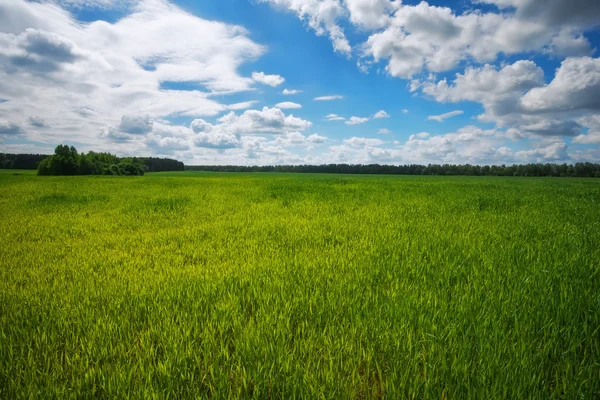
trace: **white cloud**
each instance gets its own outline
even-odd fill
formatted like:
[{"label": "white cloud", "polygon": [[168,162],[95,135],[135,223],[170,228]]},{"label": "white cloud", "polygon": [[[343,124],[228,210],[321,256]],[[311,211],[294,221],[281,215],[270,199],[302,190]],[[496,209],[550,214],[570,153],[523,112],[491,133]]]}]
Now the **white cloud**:
[{"label": "white cloud", "polygon": [[385,143],[385,142],[379,139],[375,139],[360,137],[352,137],[352,138],[344,140],[344,144],[349,145],[355,147],[363,147],[368,146],[370,147],[379,146]]},{"label": "white cloud", "polygon": [[208,133],[212,131],[214,127],[213,125],[209,123],[202,119],[196,119],[191,122],[190,129],[195,133]]},{"label": "white cloud", "polygon": [[514,156],[516,161],[520,163],[536,162],[537,163],[566,161],[569,157],[568,152],[568,145],[560,140],[549,144],[544,144],[530,150],[523,150],[515,152]]},{"label": "white cloud", "polygon": [[537,142],[533,142],[531,146],[516,150],[510,148],[505,145],[506,132],[494,129],[486,130],[473,126],[466,126],[456,131],[441,135],[431,135],[425,132],[412,135],[405,141],[393,141],[394,147],[385,147],[391,145],[383,141],[357,137],[345,140],[342,145],[328,147],[328,151],[315,159],[324,163],[336,162],[353,163],[368,163],[379,162],[383,163],[424,164],[432,163],[441,164],[497,164],[561,162],[572,162],[583,159],[590,160],[597,160],[600,153],[579,150],[569,153],[569,146],[560,139],[550,138],[543,138]]},{"label": "white cloud", "polygon": [[325,118],[326,120],[331,121],[344,121],[345,119],[345,118],[340,116],[336,114],[328,114]]},{"label": "white cloud", "polygon": [[580,58],[567,58],[556,72],[554,79],[548,84],[544,84],[543,70],[531,61],[522,60],[498,69],[490,65],[477,68],[469,68],[462,74],[457,74],[451,85],[445,79],[436,83],[428,81],[420,84],[421,91],[441,102],[475,101],[482,104],[486,112],[478,117],[481,121],[495,122],[498,127],[509,127],[507,133],[512,139],[523,138],[529,135],[550,136],[577,136],[584,125],[574,120],[582,115],[597,113],[600,108],[600,102],[595,94],[600,90],[600,60],[596,58],[584,57]]},{"label": "white cloud", "polygon": [[339,95],[330,95],[328,96],[323,96],[314,98],[314,101],[329,101],[334,100],[343,99],[343,96]]},{"label": "white cloud", "polygon": [[364,117],[364,118],[353,116],[351,118],[344,123],[347,125],[355,125],[364,123],[370,120],[369,119],[369,118]]},{"label": "white cloud", "polygon": [[286,116],[280,109],[264,107],[262,110],[248,110],[239,116],[232,112],[220,118],[219,121],[230,132],[238,134],[280,134],[292,131],[301,131],[308,128],[313,124],[309,121],[303,120],[292,115]]},{"label": "white cloud", "polygon": [[316,144],[320,144],[324,143],[328,139],[325,137],[317,134],[313,134],[307,137],[299,132],[290,132],[283,135],[277,137],[276,144],[286,147],[301,147],[299,146],[306,147],[311,146]]},{"label": "white cloud", "polygon": [[237,111],[238,110],[242,110],[250,108],[255,104],[258,102],[254,100],[251,101],[249,101],[232,104],[227,105],[226,108],[229,110],[233,110]]},{"label": "white cloud", "polygon": [[198,133],[194,140],[194,144],[198,147],[205,148],[221,150],[232,149],[237,148],[242,146],[239,136],[238,136],[218,130],[208,132],[202,132]]},{"label": "white cloud", "polygon": [[298,132],[290,132],[276,138],[276,142],[281,145],[286,147],[289,146],[298,146],[306,144],[306,137],[302,133]]},{"label": "white cloud", "polygon": [[189,128],[196,134],[193,140],[196,146],[206,148],[221,150],[244,148],[252,154],[256,155],[263,146],[264,140],[259,138],[249,139],[247,135],[267,134],[272,135],[281,135],[276,140],[278,144],[289,145],[303,144],[307,142],[306,138],[299,132],[308,128],[312,125],[309,121],[302,120],[291,115],[286,116],[280,109],[265,107],[261,110],[246,110],[241,116],[232,112],[218,119],[219,124],[213,125],[202,119],[193,120]]},{"label": "white cloud", "polygon": [[317,134],[315,133],[309,136],[308,136],[307,140],[312,143],[317,144],[324,143],[327,138]]},{"label": "white cloud", "polygon": [[185,138],[171,137],[164,137],[157,135],[152,134],[147,136],[145,144],[150,148],[154,149],[157,153],[167,155],[173,154],[178,151],[183,151],[190,150],[191,147],[189,143]]},{"label": "white cloud", "polygon": [[581,134],[573,138],[572,142],[578,144],[600,144],[600,113],[596,113],[598,114],[594,114],[579,118],[577,121],[581,126],[588,128],[587,134]]},{"label": "white cloud", "polygon": [[408,109],[403,109],[401,110],[403,114],[407,114],[408,113]]},{"label": "white cloud", "polygon": [[370,147],[366,149],[368,156],[369,162],[378,163],[396,163],[402,160],[402,155],[401,151],[393,149],[385,149],[374,147]]},{"label": "white cloud", "polygon": [[600,144],[600,131],[595,131],[597,132],[591,132],[587,134],[583,134],[579,135],[574,138],[573,139],[573,143],[582,144]]},{"label": "white cloud", "polygon": [[328,35],[333,44],[334,50],[343,54],[350,54],[352,49],[344,34],[343,30],[337,21],[347,13],[339,0],[257,0],[260,2],[269,3],[275,6],[287,9],[293,12],[302,20],[306,22],[315,32],[319,36]]},{"label": "white cloud", "polygon": [[15,123],[0,119],[0,135],[15,135],[19,134],[24,133],[24,130],[20,126]]},{"label": "white cloud", "polygon": [[439,115],[431,115],[426,118],[429,120],[433,120],[435,121],[442,122],[446,119],[451,117],[461,115],[465,113],[461,110],[456,110],[450,112]]},{"label": "white cloud", "polygon": [[301,91],[303,90],[299,90],[291,89],[293,90],[288,89],[284,89],[282,92],[283,95],[295,95],[303,92]]},{"label": "white cloud", "polygon": [[583,58],[569,58],[563,61],[554,78],[549,84],[532,89],[522,97],[521,102],[523,109],[529,112],[551,112],[575,110],[579,109],[600,110],[600,58],[581,57]]},{"label": "white cloud", "polygon": [[354,24],[364,28],[373,29],[381,28],[389,24],[391,18],[389,14],[399,8],[401,1],[379,0],[345,0],[345,4],[350,13],[350,21]]},{"label": "white cloud", "polygon": [[136,116],[126,115],[121,118],[121,122],[119,126],[119,130],[125,133],[134,134],[145,134],[151,132],[153,128],[153,121],[152,117],[148,116]]},{"label": "white cloud", "polygon": [[30,116],[28,119],[29,124],[35,127],[39,128],[43,128],[48,127],[48,126],[45,121],[41,118],[34,116]]},{"label": "white cloud", "polygon": [[551,55],[562,57],[590,56],[594,52],[589,41],[580,33],[568,29],[564,29],[557,35],[553,37],[549,45],[545,48],[545,52]]},{"label": "white cloud", "polygon": [[297,109],[302,108],[302,105],[292,102],[281,102],[276,105],[277,108],[284,109]]},{"label": "white cloud", "polygon": [[378,133],[381,134],[390,134],[391,132],[390,130],[386,128],[381,128],[383,129],[379,129]]},{"label": "white cloud", "polygon": [[373,117],[374,119],[389,118],[390,116],[386,111],[382,110],[379,110]]},{"label": "white cloud", "polygon": [[436,84],[429,81],[424,83],[421,87],[422,92],[434,97],[439,102],[456,102],[464,100],[479,102],[487,106],[491,106],[509,97],[511,103],[515,102],[513,96],[520,94],[543,83],[544,77],[543,70],[531,61],[522,60],[506,66],[499,70],[494,66],[487,64],[482,67],[468,67],[463,74],[457,73],[453,84],[449,85],[445,78]]},{"label": "white cloud", "polygon": [[425,2],[415,5],[403,5],[397,10],[384,30],[373,33],[363,47],[365,57],[372,57],[375,62],[383,60],[387,61],[386,70],[390,75],[408,79],[425,70],[433,72],[441,72],[453,69],[462,61],[473,60],[480,62],[494,61],[499,53],[503,53],[508,55],[534,51],[543,51],[560,55],[569,54],[589,54],[590,49],[589,42],[580,34],[586,26],[567,24],[553,24],[542,18],[520,18],[519,13],[469,12],[459,15],[449,8],[430,5]]},{"label": "white cloud", "polygon": [[285,82],[285,78],[284,78],[279,75],[268,75],[263,72],[252,72],[252,78],[253,80],[262,84],[274,87],[278,86]]}]

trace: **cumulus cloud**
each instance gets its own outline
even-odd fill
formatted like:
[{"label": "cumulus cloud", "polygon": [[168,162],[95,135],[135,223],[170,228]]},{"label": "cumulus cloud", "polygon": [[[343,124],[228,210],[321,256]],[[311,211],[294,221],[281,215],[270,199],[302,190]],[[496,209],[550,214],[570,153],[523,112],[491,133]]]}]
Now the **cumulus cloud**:
[{"label": "cumulus cloud", "polygon": [[396,163],[402,160],[402,154],[399,150],[391,149],[384,149],[376,147],[366,149],[368,156],[369,162],[382,163]]},{"label": "cumulus cloud", "polygon": [[79,48],[72,41],[53,33],[29,28],[19,35],[0,33],[0,58],[8,73],[20,71],[27,71],[31,73],[40,74],[49,73],[59,70],[64,65],[73,63],[87,54]]},{"label": "cumulus cloud", "polygon": [[129,134],[121,131],[116,127],[110,125],[109,127],[102,129],[99,136],[104,139],[110,142],[115,143],[125,143],[130,141],[134,139],[134,135]]},{"label": "cumulus cloud", "polygon": [[581,133],[583,125],[574,120],[585,113],[597,113],[600,108],[600,102],[596,94],[600,88],[600,60],[596,58],[580,57],[564,59],[550,83],[544,84],[544,71],[533,62],[522,60],[499,68],[489,65],[467,68],[464,73],[458,73],[451,84],[446,79],[436,82],[426,81],[419,85],[421,91],[439,101],[448,102],[471,101],[481,103],[484,108],[484,113],[478,117],[483,121],[494,122],[500,127],[509,127],[508,133],[511,138],[523,138],[529,135],[550,136],[575,136]]},{"label": "cumulus cloud", "polygon": [[582,144],[600,144],[600,131],[595,131],[597,132],[591,132],[587,134],[583,134],[579,135],[574,138],[573,139],[573,143]]},{"label": "cumulus cloud", "polygon": [[566,58],[557,70],[554,78],[549,84],[532,89],[522,97],[521,104],[524,110],[530,112],[550,112],[574,110],[579,109],[600,110],[600,58],[581,57],[583,58]]},{"label": "cumulus cloud", "polygon": [[390,130],[386,128],[381,128],[383,129],[379,129],[378,133],[381,134],[390,134],[391,132]]},{"label": "cumulus cloud", "polygon": [[248,110],[239,116],[232,112],[220,118],[219,120],[223,126],[227,127],[228,131],[238,134],[262,134],[266,133],[273,134],[279,134],[292,131],[302,131],[308,128],[313,124],[309,121],[303,120],[292,115],[285,115],[280,109],[264,107],[262,110]]},{"label": "cumulus cloud", "polygon": [[252,78],[253,80],[262,84],[274,87],[278,86],[285,82],[285,78],[284,78],[279,75],[267,75],[263,72],[253,72],[252,74]]},{"label": "cumulus cloud", "polygon": [[245,147],[247,151],[254,155],[258,154],[258,148],[263,146],[263,140],[258,138],[248,139],[248,135],[257,135],[261,134],[280,135],[277,144],[294,145],[307,143],[310,141],[300,132],[312,126],[311,122],[297,118],[292,115],[286,115],[278,108],[271,108],[265,107],[261,110],[247,110],[239,116],[232,112],[218,119],[219,124],[212,124],[202,119],[196,119],[191,122],[190,129],[195,135],[192,139],[195,146],[212,149],[225,150]]},{"label": "cumulus cloud", "polygon": [[28,118],[28,121],[30,125],[38,128],[43,128],[48,127],[45,121],[41,118],[33,116],[32,116]]},{"label": "cumulus cloud", "polygon": [[213,149],[223,150],[236,148],[241,147],[241,142],[239,136],[228,133],[218,130],[214,131],[198,133],[194,140],[194,144],[198,147]]},{"label": "cumulus cloud", "polygon": [[386,111],[382,110],[379,110],[373,117],[374,119],[389,118],[390,116]]},{"label": "cumulus cloud", "polygon": [[373,33],[363,47],[364,55],[373,58],[375,62],[387,60],[386,70],[390,75],[407,79],[425,70],[433,72],[441,72],[453,69],[462,61],[471,59],[480,62],[494,61],[499,53],[516,54],[532,51],[544,51],[561,55],[567,54],[589,54],[590,49],[589,42],[581,35],[582,25],[562,24],[553,24],[542,18],[521,18],[519,13],[469,12],[459,15],[449,8],[430,5],[424,1],[417,5],[403,5],[399,7],[384,30]]},{"label": "cumulus cloud", "polygon": [[302,105],[297,103],[291,102],[281,102],[276,105],[277,108],[284,109],[297,109],[302,108]]},{"label": "cumulus cloud", "polygon": [[600,144],[600,114],[590,114],[592,115],[585,116],[578,119],[577,122],[588,129],[588,132],[585,134],[580,134],[572,139],[572,143],[579,144]]},{"label": "cumulus cloud", "polygon": [[400,7],[401,1],[379,0],[345,0],[345,4],[350,14],[350,21],[354,24],[361,27],[369,29],[377,29],[386,26],[391,20],[390,14],[398,8]]},{"label": "cumulus cloud", "polygon": [[516,161],[521,163],[534,162],[540,163],[549,162],[556,162],[565,161],[569,159],[568,150],[568,145],[562,141],[557,141],[552,143],[540,145],[533,149],[527,150],[523,150],[515,152],[514,157]]},{"label": "cumulus cloud", "polygon": [[298,18],[306,22],[315,32],[318,36],[328,35],[333,45],[335,51],[344,54],[350,54],[352,49],[338,21],[345,15],[346,11],[340,0],[258,0],[258,2],[269,3],[276,7],[286,9],[296,14]]},{"label": "cumulus cloud", "polygon": [[329,115],[325,116],[325,119],[329,121],[344,121],[345,119],[345,118],[340,116],[336,114],[327,114]]},{"label": "cumulus cloud", "polygon": [[430,95],[440,102],[456,102],[464,100],[478,102],[490,106],[508,97],[517,96],[528,90],[541,85],[544,79],[544,71],[532,61],[522,60],[498,69],[494,65],[487,64],[482,67],[469,67],[462,73],[457,73],[452,84],[448,84],[446,78],[436,83],[429,81],[420,86],[423,93]]},{"label": "cumulus cloud", "polygon": [[439,115],[431,115],[427,117],[428,120],[432,120],[440,122],[442,122],[446,119],[456,116],[464,114],[465,113],[461,110],[457,110]]},{"label": "cumulus cloud", "polygon": [[157,153],[162,154],[168,155],[173,154],[177,151],[185,151],[190,150],[190,146],[189,142],[185,138],[173,137],[163,137],[159,135],[149,135],[146,139],[145,144],[150,148],[156,150]]},{"label": "cumulus cloud", "polygon": [[144,134],[148,133],[152,131],[154,122],[152,117],[148,116],[136,116],[126,115],[121,118],[121,122],[119,126],[119,130],[125,133],[134,134]]},{"label": "cumulus cloud", "polygon": [[196,119],[191,122],[190,129],[195,133],[209,133],[214,129],[213,125],[209,123],[202,119]]},{"label": "cumulus cloud", "polygon": [[385,143],[385,142],[379,139],[375,139],[360,137],[352,137],[352,138],[344,140],[344,144],[349,145],[355,147],[363,147],[368,146],[370,147],[379,146]]},{"label": "cumulus cloud", "polygon": [[343,99],[343,96],[339,95],[330,95],[326,96],[323,96],[314,98],[314,101],[329,101]]},{"label": "cumulus cloud", "polygon": [[283,95],[295,95],[303,92],[301,91],[303,90],[288,89],[284,89],[282,92]]},{"label": "cumulus cloud", "polygon": [[369,118],[365,117],[360,117],[352,116],[352,117],[344,123],[347,125],[354,125],[361,124],[365,123],[369,121]]},{"label": "cumulus cloud", "polygon": [[24,133],[24,130],[20,126],[15,123],[9,121],[3,120],[0,119],[0,135],[15,135],[19,134]]},{"label": "cumulus cloud", "polygon": [[575,31],[568,29],[564,29],[552,38],[551,42],[545,47],[544,52],[551,55],[559,57],[566,57],[589,56],[593,54],[594,50],[591,46],[590,42],[581,34]]},{"label": "cumulus cloud", "polygon": [[327,138],[318,134],[315,133],[307,137],[307,139],[308,141],[314,144],[317,144],[324,143]]},{"label": "cumulus cloud", "polygon": [[285,147],[296,146],[305,146],[303,147],[324,143],[327,139],[326,137],[315,133],[307,137],[299,132],[290,132],[283,135],[277,137],[276,142],[278,144]]}]

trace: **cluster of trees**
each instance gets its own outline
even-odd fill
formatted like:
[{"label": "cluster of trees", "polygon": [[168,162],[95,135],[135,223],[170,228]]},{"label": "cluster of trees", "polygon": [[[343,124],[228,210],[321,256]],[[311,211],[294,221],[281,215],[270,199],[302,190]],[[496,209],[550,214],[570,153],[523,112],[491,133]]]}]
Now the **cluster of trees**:
[{"label": "cluster of trees", "polygon": [[100,153],[92,152],[79,154],[74,146],[60,145],[56,147],[54,155],[48,157],[41,161],[38,167],[38,175],[144,175],[146,168],[142,162],[135,158],[125,159],[121,159],[114,155],[107,153]]},{"label": "cluster of trees", "polygon": [[[145,157],[133,157],[119,158],[114,155],[107,153],[99,153],[93,152],[76,154],[77,150],[71,151],[70,147],[63,145],[56,148],[61,154],[54,159],[56,153],[52,156],[43,154],[10,154],[0,153],[0,169],[21,169],[38,170],[42,161],[48,158],[53,157],[53,160],[48,160],[42,168],[45,172],[41,174],[48,175],[49,167],[51,162],[57,163],[51,168],[58,170],[64,169],[69,175],[90,174],[125,174],[129,171],[130,174],[135,175],[134,170],[126,164],[142,165],[144,172],[183,171],[185,168],[184,163],[176,160],[167,158]],[[71,160],[64,165],[60,164],[58,160],[66,159]],[[74,164],[80,165],[75,169]],[[72,172],[77,169],[76,173]]]},{"label": "cluster of trees", "polygon": [[357,164],[299,165],[267,166],[186,166],[186,170],[197,171],[230,172],[283,172],[316,173],[363,174],[429,175],[458,175],[481,176],[543,176],[566,177],[600,177],[600,164],[586,163],[577,163],[572,165],[564,164],[532,164],[489,166],[469,165],[438,164],[420,165],[416,164],[395,166],[374,164],[366,165]]}]

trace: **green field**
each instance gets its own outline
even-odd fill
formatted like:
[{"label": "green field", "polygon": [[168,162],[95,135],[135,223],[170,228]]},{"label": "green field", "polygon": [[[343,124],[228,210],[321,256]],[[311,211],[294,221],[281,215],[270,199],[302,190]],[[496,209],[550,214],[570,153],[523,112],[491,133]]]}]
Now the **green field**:
[{"label": "green field", "polygon": [[21,175],[0,171],[0,398],[227,398],[548,399],[600,399],[600,181],[588,179],[366,176],[271,174],[154,173],[141,177],[38,177],[29,171]]}]

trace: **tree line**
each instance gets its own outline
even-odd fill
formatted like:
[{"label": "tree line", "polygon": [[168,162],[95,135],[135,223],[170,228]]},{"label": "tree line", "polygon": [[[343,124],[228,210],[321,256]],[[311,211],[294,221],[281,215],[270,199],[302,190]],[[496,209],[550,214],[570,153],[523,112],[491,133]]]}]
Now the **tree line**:
[{"label": "tree line", "polygon": [[0,153],[0,169],[29,169],[33,170],[37,169],[40,162],[49,156],[45,154],[12,154]]},{"label": "tree line", "polygon": [[285,172],[308,173],[357,174],[420,175],[453,175],[476,176],[542,176],[565,177],[600,177],[600,164],[589,163],[561,164],[545,163],[547,164],[527,164],[480,166],[481,165],[430,164],[426,165],[414,164],[409,165],[351,164],[303,165],[261,166],[243,166],[227,165],[223,166],[213,165],[185,166],[185,170],[196,171],[223,172]]},{"label": "tree line", "polygon": [[[73,152],[69,146],[62,145],[57,147],[54,155],[40,154],[16,154],[0,153],[0,169],[15,169],[38,170],[40,165],[44,160],[55,156],[60,146],[62,148],[58,151],[62,154],[56,158],[65,157],[73,160],[66,163],[72,166],[66,166],[66,170],[72,175],[77,174],[126,174],[127,170],[132,174],[133,171],[130,166],[121,165],[121,169],[118,164],[140,164],[145,172],[184,171],[184,163],[173,159],[152,157],[130,157],[120,158],[109,153],[100,153],[96,152],[82,153]],[[47,171],[48,165],[44,165],[44,171]],[[73,168],[73,163],[78,164],[77,168]],[[77,173],[72,172],[76,169]]]}]

